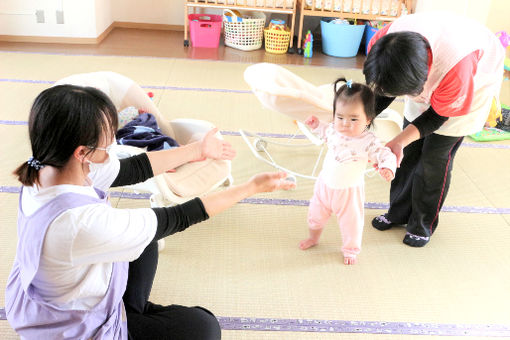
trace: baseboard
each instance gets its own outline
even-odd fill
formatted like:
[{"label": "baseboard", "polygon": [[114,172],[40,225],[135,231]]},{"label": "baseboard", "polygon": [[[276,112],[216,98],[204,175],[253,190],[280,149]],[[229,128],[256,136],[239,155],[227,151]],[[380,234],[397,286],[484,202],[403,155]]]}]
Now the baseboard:
[{"label": "baseboard", "polygon": [[19,42],[42,43],[50,43],[73,44],[96,44],[100,42],[99,38],[84,38],[62,37],[38,36],[29,36],[7,35],[0,35],[0,41],[7,42]]},{"label": "baseboard", "polygon": [[95,44],[98,44],[103,41],[114,28],[115,27],[115,23],[114,22],[108,26],[96,39],[97,41],[96,40]]},{"label": "baseboard", "polygon": [[117,21],[113,23],[114,27],[127,28],[146,29],[159,30],[180,31],[184,31],[184,26],[182,25],[178,25],[158,24],[148,23],[126,22],[121,22]]},{"label": "baseboard", "polygon": [[155,24],[147,23],[120,22],[113,22],[96,38],[85,38],[63,37],[37,36],[29,36],[7,35],[0,35],[0,41],[9,42],[19,42],[42,43],[78,44],[98,44],[105,39],[112,30],[117,27],[122,28],[147,29],[157,30],[178,31],[184,31],[184,25],[178,25]]}]

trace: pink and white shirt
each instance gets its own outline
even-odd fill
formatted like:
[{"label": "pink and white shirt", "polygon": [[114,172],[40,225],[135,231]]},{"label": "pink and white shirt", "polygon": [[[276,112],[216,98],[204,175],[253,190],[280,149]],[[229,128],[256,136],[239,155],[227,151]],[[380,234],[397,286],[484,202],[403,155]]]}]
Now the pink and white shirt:
[{"label": "pink and white shirt", "polygon": [[364,185],[364,175],[369,161],[378,164],[378,168],[386,168],[395,173],[396,167],[396,157],[389,148],[385,147],[375,135],[371,132],[367,131],[356,137],[348,137],[339,132],[334,129],[333,123],[326,124],[321,122],[319,126],[312,132],[319,136],[328,145],[328,151],[324,160],[322,169],[319,176],[323,179],[327,186],[333,189],[342,189],[350,187]]}]

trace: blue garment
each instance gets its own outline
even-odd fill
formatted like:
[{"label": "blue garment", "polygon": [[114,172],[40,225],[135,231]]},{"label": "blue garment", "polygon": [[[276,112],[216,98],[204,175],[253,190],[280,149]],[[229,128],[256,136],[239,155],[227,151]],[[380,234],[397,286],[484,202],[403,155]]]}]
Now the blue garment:
[{"label": "blue garment", "polygon": [[149,113],[142,113],[122,128],[117,131],[116,136],[118,145],[129,145],[142,148],[147,147],[147,151],[151,151],[168,149],[179,146],[175,140],[165,135],[161,132],[153,115]]},{"label": "blue garment", "polygon": [[45,235],[49,226],[63,211],[84,205],[101,203],[109,204],[105,193],[96,188],[99,198],[95,198],[75,193],[67,193],[59,195],[29,216],[25,215],[22,209],[22,201],[23,189],[20,195],[18,217],[18,240],[16,256],[12,270],[8,280],[6,291],[6,313],[8,322],[23,339],[56,339],[63,340],[67,339],[120,340],[128,340],[126,315],[122,298],[127,285],[129,262],[117,262],[113,263],[109,286],[103,299],[90,310],[66,310],[52,303],[43,300],[33,282],[35,276],[39,269],[41,254]]}]

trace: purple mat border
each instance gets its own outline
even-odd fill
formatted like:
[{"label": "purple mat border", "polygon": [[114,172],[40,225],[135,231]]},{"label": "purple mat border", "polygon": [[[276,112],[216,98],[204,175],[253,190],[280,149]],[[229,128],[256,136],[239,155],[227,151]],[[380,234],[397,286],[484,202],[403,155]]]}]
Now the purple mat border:
[{"label": "purple mat border", "polygon": [[[184,91],[189,91],[212,92],[219,92],[232,93],[249,94],[253,92],[249,90],[220,89],[208,88],[181,87],[173,86],[167,86],[145,85],[147,86],[140,86],[145,89],[159,89],[163,90]],[[0,78],[0,82],[28,83],[33,84],[52,84],[56,81],[40,80],[22,79],[4,78]]]},{"label": "purple mat border", "polygon": [[[443,206],[442,212],[472,213],[483,214],[510,214],[510,208],[479,207],[465,206]],[[294,206],[309,206],[309,200],[282,199],[260,198],[248,198],[239,202],[245,204],[275,205]],[[109,193],[111,197],[115,197],[131,199],[149,199],[152,194],[146,193],[135,193],[129,192],[111,191]],[[388,203],[376,202],[365,202],[364,208],[369,209],[373,209],[386,210],[390,207]],[[0,193],[19,193],[20,187],[12,186],[0,186]]]},{"label": "purple mat border", "polygon": [[0,120],[0,124],[5,125],[28,125],[28,121],[24,121],[8,120]]},{"label": "purple mat border", "polygon": [[[397,322],[361,321],[327,320],[307,319],[287,319],[265,318],[227,317],[217,317],[222,329],[227,330],[262,331],[316,332],[325,333],[344,333],[377,334],[420,335],[457,336],[480,336],[499,337],[510,336],[510,325],[486,324],[445,324],[431,323]],[[0,320],[6,320],[5,308],[0,308]]]},{"label": "purple mat border", "polygon": [[227,330],[273,331],[310,332],[335,333],[387,334],[429,335],[452,336],[480,336],[501,337],[510,335],[510,325],[483,324],[443,324],[431,323],[397,322],[361,321],[328,320],[302,319],[249,318],[235,317],[218,317],[222,329]]},{"label": "purple mat border", "polygon": [[[256,134],[262,137],[275,138],[286,138],[291,139],[289,138],[296,139],[306,139],[306,136],[304,135],[283,134],[276,133],[272,133],[256,132]],[[241,134],[237,131],[233,131],[224,130],[220,131],[222,135],[237,136],[241,136]]]},{"label": "purple mat border", "polygon": [[21,83],[40,84],[52,84],[56,81],[43,80],[27,79],[3,78],[0,78],[0,82],[6,82]]}]

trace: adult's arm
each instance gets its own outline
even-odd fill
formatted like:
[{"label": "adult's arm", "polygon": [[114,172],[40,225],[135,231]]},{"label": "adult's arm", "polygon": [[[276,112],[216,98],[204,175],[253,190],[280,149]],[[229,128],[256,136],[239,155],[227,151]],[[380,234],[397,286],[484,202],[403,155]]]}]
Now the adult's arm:
[{"label": "adult's arm", "polygon": [[168,170],[173,169],[183,164],[199,159],[201,154],[199,142],[186,145],[176,148],[165,150],[148,152],[124,159],[120,160],[120,168],[117,176],[111,186],[114,187],[129,185],[139,183],[162,173]]},{"label": "adult's arm", "polygon": [[119,172],[117,176],[111,186],[112,187],[116,187],[129,185],[143,182],[148,179],[154,176],[153,172],[147,153],[144,153],[120,160],[120,167]]},{"label": "adult's arm", "polygon": [[424,113],[415,119],[412,123],[408,124],[400,134],[386,144],[386,146],[390,148],[397,158],[397,166],[399,167],[403,157],[403,148],[411,143],[432,133],[435,131],[448,120],[448,117],[444,117],[437,114],[431,106]]},{"label": "adult's arm", "polygon": [[179,147],[165,150],[148,152],[137,156],[128,158],[120,161],[120,167],[119,172],[111,187],[139,183],[170,170],[187,163],[208,158],[214,159],[227,160],[233,159],[236,153],[229,142],[214,137],[217,130],[216,128],[209,131],[202,140]]},{"label": "adult's arm", "polygon": [[269,192],[282,189],[287,190],[295,187],[295,183],[285,180],[286,174],[279,171],[279,173],[264,173],[253,176],[248,182],[230,188],[225,190],[207,195],[201,198],[197,198],[179,205],[171,207],[159,208],[153,208],[157,218],[157,229],[154,237],[155,241],[177,232],[183,231],[193,224],[198,223],[223,211],[244,199],[257,193],[265,192]]},{"label": "adult's arm", "polygon": [[375,111],[376,115],[378,115],[384,110],[394,101],[395,97],[385,97],[387,96],[376,95],[375,100]]},{"label": "adult's arm", "polygon": [[449,117],[439,115],[434,109],[430,106],[425,112],[415,119],[412,123],[419,131],[421,138],[425,137],[431,134],[442,126],[449,118]]}]

